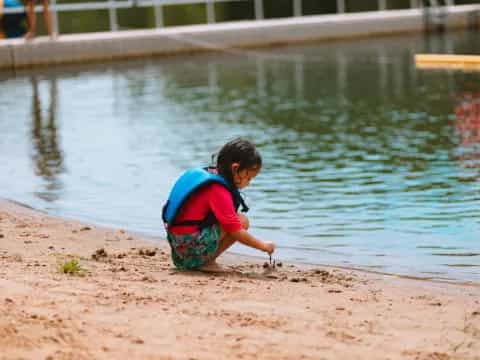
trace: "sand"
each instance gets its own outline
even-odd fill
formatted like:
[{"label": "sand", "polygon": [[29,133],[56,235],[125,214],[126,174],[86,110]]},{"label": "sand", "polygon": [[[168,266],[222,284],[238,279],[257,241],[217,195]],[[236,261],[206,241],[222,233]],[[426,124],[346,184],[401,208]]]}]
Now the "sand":
[{"label": "sand", "polygon": [[[450,284],[399,278],[392,276],[328,268],[300,268],[284,263],[282,267],[265,269],[258,260],[230,255],[221,258],[220,262],[227,262],[229,272],[217,274],[178,271],[171,265],[167,243],[156,243],[120,229],[109,229],[54,217],[0,199],[0,359],[293,359],[480,359],[480,288],[478,284]],[[76,259],[83,270],[72,275],[60,272],[62,264]]]}]

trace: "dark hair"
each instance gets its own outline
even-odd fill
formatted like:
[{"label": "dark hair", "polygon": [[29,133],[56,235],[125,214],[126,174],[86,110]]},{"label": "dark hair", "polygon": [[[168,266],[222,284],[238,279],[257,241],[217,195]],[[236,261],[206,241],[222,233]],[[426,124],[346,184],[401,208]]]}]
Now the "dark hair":
[{"label": "dark hair", "polygon": [[247,140],[242,138],[236,138],[223,146],[217,155],[216,165],[218,172],[222,176],[233,185],[234,185],[233,175],[231,166],[234,162],[239,164],[238,172],[245,169],[260,169],[262,166],[262,158],[260,154],[257,150],[254,144]]}]

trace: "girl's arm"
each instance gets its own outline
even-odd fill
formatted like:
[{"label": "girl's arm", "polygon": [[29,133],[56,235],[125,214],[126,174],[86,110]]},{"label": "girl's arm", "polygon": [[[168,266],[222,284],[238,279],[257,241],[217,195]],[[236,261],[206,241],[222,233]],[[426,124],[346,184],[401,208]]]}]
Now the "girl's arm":
[{"label": "girl's arm", "polygon": [[235,232],[231,232],[228,234],[236,240],[247,246],[266,252],[270,254],[273,253],[275,248],[273,242],[268,242],[270,241],[265,242],[258,239],[253,236],[247,231],[244,229]]}]

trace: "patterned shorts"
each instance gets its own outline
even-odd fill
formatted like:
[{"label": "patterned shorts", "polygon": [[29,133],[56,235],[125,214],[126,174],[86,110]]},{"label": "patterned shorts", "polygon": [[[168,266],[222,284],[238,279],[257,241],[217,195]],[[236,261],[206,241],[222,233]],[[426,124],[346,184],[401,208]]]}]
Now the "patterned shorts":
[{"label": "patterned shorts", "polygon": [[168,232],[167,236],[172,252],[171,250],[172,259],[176,267],[182,269],[194,269],[202,266],[214,258],[218,248],[221,234],[220,228],[218,224],[215,224],[192,234],[176,235]]}]

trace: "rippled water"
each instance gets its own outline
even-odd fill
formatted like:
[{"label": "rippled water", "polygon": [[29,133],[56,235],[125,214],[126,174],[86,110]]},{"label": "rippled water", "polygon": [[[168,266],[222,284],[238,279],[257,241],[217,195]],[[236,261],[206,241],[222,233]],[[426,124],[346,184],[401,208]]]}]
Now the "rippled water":
[{"label": "rippled water", "polygon": [[[277,242],[279,258],[312,263],[359,266],[382,271],[431,277],[480,281],[480,73],[439,70],[417,70],[412,61],[416,52],[438,52],[479,53],[479,33],[463,32],[445,35],[420,35],[249,51],[238,54],[212,54],[16,73],[0,73],[0,196],[14,199],[55,214],[134,230],[156,236],[164,235],[159,214],[172,182],[184,168],[207,164],[211,155],[227,140],[242,134],[257,143],[264,157],[264,169],[245,192],[255,235]],[[237,245],[235,251],[255,253]]]}]

